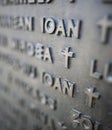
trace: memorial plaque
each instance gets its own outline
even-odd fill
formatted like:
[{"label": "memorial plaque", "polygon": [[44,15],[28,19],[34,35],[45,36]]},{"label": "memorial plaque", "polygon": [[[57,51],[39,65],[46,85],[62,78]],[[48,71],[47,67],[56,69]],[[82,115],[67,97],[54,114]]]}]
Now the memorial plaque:
[{"label": "memorial plaque", "polygon": [[1,0],[0,3],[0,130],[112,130],[112,0],[34,0]]}]

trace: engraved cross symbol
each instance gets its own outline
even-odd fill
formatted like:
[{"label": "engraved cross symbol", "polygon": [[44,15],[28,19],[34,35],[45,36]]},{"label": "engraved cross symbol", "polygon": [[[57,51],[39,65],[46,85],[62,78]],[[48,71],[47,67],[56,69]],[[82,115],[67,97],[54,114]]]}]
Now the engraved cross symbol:
[{"label": "engraved cross symbol", "polygon": [[67,47],[67,48],[61,51],[61,54],[65,56],[65,68],[69,68],[69,59],[74,57],[75,53],[70,51],[71,49],[71,47]]},{"label": "engraved cross symbol", "polygon": [[107,34],[109,29],[112,29],[112,18],[111,20],[109,16],[105,16],[100,22],[99,20],[98,26],[102,28],[102,31],[101,42],[105,43],[107,39]]},{"label": "engraved cross symbol", "polygon": [[89,98],[89,105],[88,103],[89,107],[92,107],[93,100],[94,98],[97,99],[101,96],[100,95],[98,92],[94,92],[95,90],[95,86],[91,88],[86,88],[85,92]]}]

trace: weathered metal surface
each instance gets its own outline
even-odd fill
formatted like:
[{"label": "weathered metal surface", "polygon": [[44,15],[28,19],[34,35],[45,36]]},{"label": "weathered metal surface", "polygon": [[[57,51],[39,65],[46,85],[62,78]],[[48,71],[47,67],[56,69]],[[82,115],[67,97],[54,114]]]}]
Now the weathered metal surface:
[{"label": "weathered metal surface", "polygon": [[0,3],[0,130],[77,130],[112,130],[112,0],[46,0],[1,0]]}]

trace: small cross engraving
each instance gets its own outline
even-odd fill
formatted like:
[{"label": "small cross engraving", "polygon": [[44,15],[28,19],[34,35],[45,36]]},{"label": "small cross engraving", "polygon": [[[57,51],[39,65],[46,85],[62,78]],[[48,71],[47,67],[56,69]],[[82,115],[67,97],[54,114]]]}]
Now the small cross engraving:
[{"label": "small cross engraving", "polygon": [[98,25],[101,29],[102,28],[101,41],[102,42],[104,43],[107,42],[107,38],[108,30],[111,29],[112,29],[112,18],[111,20],[109,16],[105,16],[101,21],[99,21]]},{"label": "small cross engraving", "polygon": [[70,51],[71,49],[71,47],[66,47],[65,49],[61,51],[61,54],[65,56],[65,68],[69,68],[69,62],[70,58],[73,58],[75,54],[74,52]]},{"label": "small cross engraving", "polygon": [[97,99],[101,96],[100,95],[98,92],[94,92],[96,88],[95,86],[91,88],[86,88],[85,93],[85,95],[86,93],[89,99],[89,104],[88,102],[89,107],[92,107],[93,101],[93,99]]}]

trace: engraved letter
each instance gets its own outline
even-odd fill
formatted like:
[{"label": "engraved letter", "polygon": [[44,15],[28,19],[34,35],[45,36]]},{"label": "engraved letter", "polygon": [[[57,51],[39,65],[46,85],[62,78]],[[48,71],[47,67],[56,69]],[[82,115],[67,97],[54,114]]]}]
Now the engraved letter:
[{"label": "engraved letter", "polygon": [[105,65],[104,77],[107,82],[112,83],[112,62]]},{"label": "engraved letter", "polygon": [[25,30],[33,31],[34,27],[34,18],[32,17],[26,17],[24,21],[25,21],[24,25],[25,23]]},{"label": "engraved letter", "polygon": [[33,56],[34,54],[34,47],[33,43],[29,42],[27,44],[27,53],[29,56]]},{"label": "engraved letter", "polygon": [[56,28],[56,24],[54,20],[52,19],[54,18],[47,18],[45,22],[45,31],[50,34],[54,33],[54,32]]},{"label": "engraved letter", "polygon": [[80,21],[79,20],[73,21],[75,20],[69,20],[68,25],[67,36],[69,37],[73,37],[74,35],[75,38],[79,38],[79,33],[80,25]]},{"label": "engraved letter", "polygon": [[30,4],[32,4],[36,3],[36,0],[28,0],[29,5]]},{"label": "engraved letter", "polygon": [[37,42],[35,49],[35,54],[36,58],[43,60],[44,56],[44,46],[42,44],[38,43]]},{"label": "engraved letter", "polygon": [[62,86],[61,81],[61,77],[55,79],[55,83],[53,87],[55,89],[59,89],[60,92],[62,92]]},{"label": "engraved letter", "polygon": [[60,35],[61,34],[66,37],[66,33],[64,21],[65,20],[61,19],[59,20],[58,21],[58,25],[56,33],[56,35]]},{"label": "engraved letter", "polygon": [[49,3],[53,0],[38,0],[39,1],[37,2],[41,4],[47,2],[45,3]]},{"label": "engraved letter", "polygon": [[44,61],[48,60],[49,61],[52,63],[53,61],[52,62],[52,58],[51,55],[52,57],[51,52],[50,50],[52,49],[47,47],[45,50],[44,55]]},{"label": "engraved letter", "polygon": [[90,76],[91,76],[97,79],[101,79],[102,77],[102,73],[96,72],[97,66],[97,60],[95,59],[91,61],[91,63]]},{"label": "engraved letter", "polygon": [[42,82],[45,83],[50,86],[53,86],[54,82],[54,80],[53,76],[48,73],[43,72],[42,78]]},{"label": "engraved letter", "polygon": [[74,96],[74,90],[75,84],[72,83],[67,80],[64,80],[63,83],[63,93],[68,95],[72,97]]},{"label": "engraved letter", "polygon": [[48,98],[48,102],[49,106],[52,110],[55,110],[57,108],[57,104],[56,100],[51,99],[53,98]]}]

